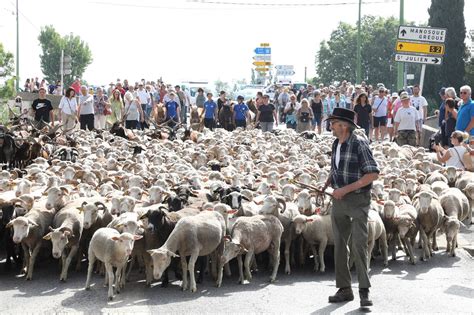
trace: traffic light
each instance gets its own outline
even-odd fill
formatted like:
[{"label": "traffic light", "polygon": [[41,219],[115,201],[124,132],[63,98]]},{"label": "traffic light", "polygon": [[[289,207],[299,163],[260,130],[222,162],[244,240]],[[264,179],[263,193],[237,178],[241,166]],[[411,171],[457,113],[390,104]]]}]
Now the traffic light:
[{"label": "traffic light", "polygon": [[68,75],[70,75],[72,72],[72,57],[67,55],[63,57],[63,74]]}]

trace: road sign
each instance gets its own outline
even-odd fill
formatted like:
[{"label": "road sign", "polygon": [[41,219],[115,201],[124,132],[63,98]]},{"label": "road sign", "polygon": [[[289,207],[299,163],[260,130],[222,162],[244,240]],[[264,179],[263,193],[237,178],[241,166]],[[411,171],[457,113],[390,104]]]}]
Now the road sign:
[{"label": "road sign", "polygon": [[260,47],[268,47],[271,45],[268,43],[262,43],[261,42]]},{"label": "road sign", "polygon": [[259,61],[270,61],[271,59],[271,55],[255,55],[253,58],[254,60]]},{"label": "road sign", "polygon": [[257,47],[256,49],[255,47],[255,51],[254,49],[255,54],[262,55],[262,54],[266,55],[270,55],[271,53],[271,48],[267,47]]},{"label": "road sign", "polygon": [[399,40],[396,44],[396,51],[398,52],[415,53],[433,55],[443,55],[445,51],[445,48],[444,44],[421,43],[401,41]]},{"label": "road sign", "polygon": [[279,76],[291,76],[295,74],[295,71],[291,70],[277,70],[276,75]]},{"label": "road sign", "polygon": [[253,65],[258,66],[270,66],[271,64],[271,62],[263,61],[255,61],[254,60]]},{"label": "road sign", "polygon": [[294,66],[292,65],[276,65],[275,68],[277,70],[293,70],[294,68]]},{"label": "road sign", "polygon": [[396,54],[395,57],[395,61],[402,62],[415,63],[433,65],[441,65],[443,60],[443,58],[442,57],[432,56],[427,56],[412,54]]},{"label": "road sign", "polygon": [[418,41],[424,42],[445,43],[447,30],[442,28],[423,27],[409,26],[399,26],[398,35],[398,39]]},{"label": "road sign", "polygon": [[258,72],[265,72],[269,71],[269,68],[263,67],[257,67],[254,69]]}]

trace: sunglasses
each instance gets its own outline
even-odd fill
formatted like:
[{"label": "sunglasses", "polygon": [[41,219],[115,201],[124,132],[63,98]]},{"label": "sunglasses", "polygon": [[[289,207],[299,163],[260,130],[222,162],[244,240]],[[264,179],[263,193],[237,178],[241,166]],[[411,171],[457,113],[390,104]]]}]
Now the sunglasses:
[{"label": "sunglasses", "polygon": [[465,91],[461,91],[460,94],[467,94],[469,93]]}]

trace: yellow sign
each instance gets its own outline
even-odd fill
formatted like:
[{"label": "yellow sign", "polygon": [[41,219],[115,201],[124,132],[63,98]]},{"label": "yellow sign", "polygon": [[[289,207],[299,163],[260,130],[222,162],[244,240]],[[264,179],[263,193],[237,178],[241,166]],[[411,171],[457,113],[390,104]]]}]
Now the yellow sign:
[{"label": "yellow sign", "polygon": [[271,62],[261,61],[257,61],[253,62],[253,65],[258,66],[270,66],[271,64]]},{"label": "yellow sign", "polygon": [[442,44],[420,43],[409,42],[403,41],[397,41],[396,46],[396,51],[399,52],[405,52],[418,53],[432,55],[444,55],[445,51],[445,46]]},{"label": "yellow sign", "polygon": [[262,43],[261,42],[260,47],[268,47],[271,45],[268,43]]},{"label": "yellow sign", "polygon": [[258,72],[265,72],[269,71],[269,68],[264,68],[266,67],[260,68],[262,67],[257,67],[254,69]]}]

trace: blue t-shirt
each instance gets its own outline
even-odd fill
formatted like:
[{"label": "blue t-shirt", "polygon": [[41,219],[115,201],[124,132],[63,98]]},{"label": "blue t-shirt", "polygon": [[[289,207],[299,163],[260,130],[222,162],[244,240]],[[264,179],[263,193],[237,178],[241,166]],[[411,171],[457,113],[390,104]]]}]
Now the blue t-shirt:
[{"label": "blue t-shirt", "polygon": [[213,119],[214,117],[215,109],[217,108],[217,104],[213,101],[207,101],[204,103],[205,115],[204,117],[207,119]]},{"label": "blue t-shirt", "polygon": [[168,101],[167,103],[166,101],[167,117],[168,118],[175,118],[177,117],[177,113],[178,103],[175,101]]},{"label": "blue t-shirt", "polygon": [[[474,105],[473,100],[469,99],[468,103],[462,105],[458,111],[458,112],[455,130],[464,131],[469,124],[469,123],[474,116]],[[469,131],[470,135],[474,135],[474,128],[473,128]]]},{"label": "blue t-shirt", "polygon": [[234,105],[235,119],[236,120],[246,120],[246,114],[249,110],[248,106],[244,103],[240,103],[242,104],[238,104]]}]

